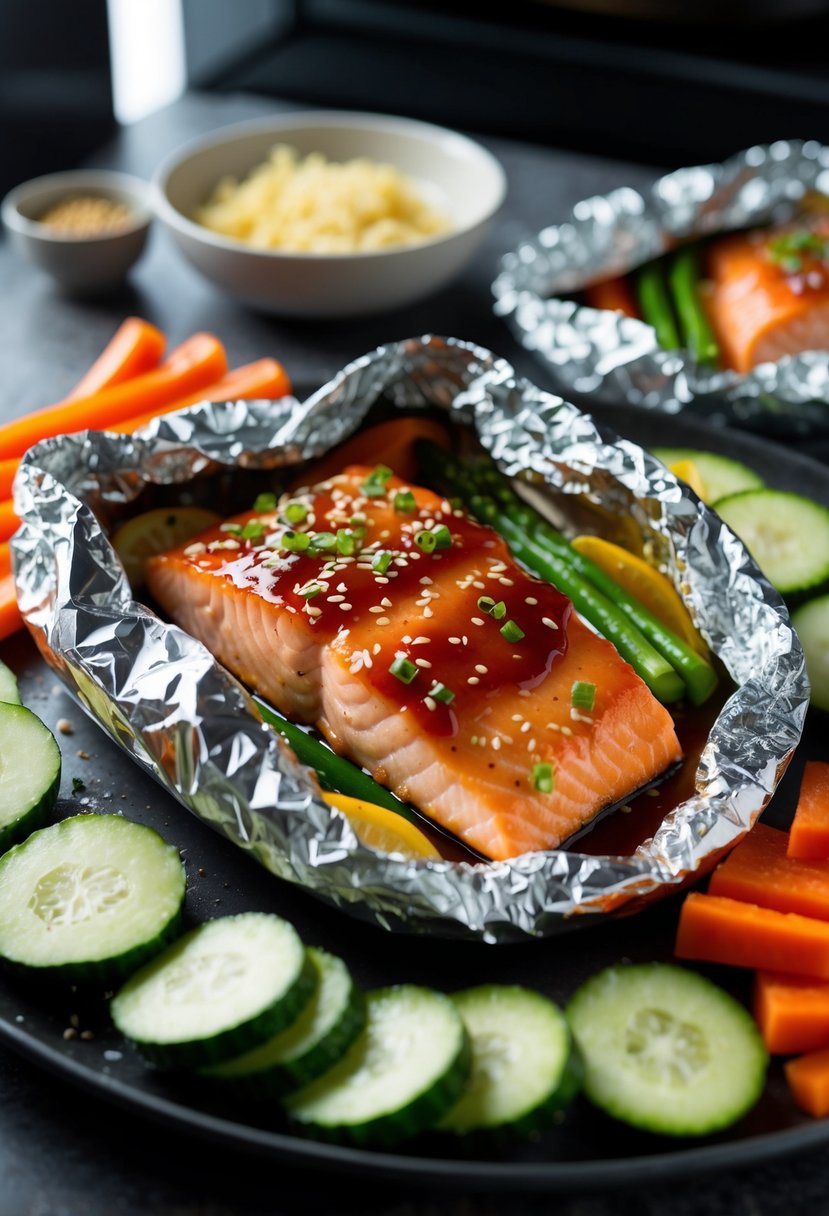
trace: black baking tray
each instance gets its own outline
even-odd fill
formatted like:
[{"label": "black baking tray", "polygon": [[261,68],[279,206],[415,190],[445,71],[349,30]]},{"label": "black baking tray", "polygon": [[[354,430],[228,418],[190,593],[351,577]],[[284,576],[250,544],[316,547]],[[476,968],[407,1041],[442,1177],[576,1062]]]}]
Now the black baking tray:
[{"label": "black baking tray", "polygon": [[[299,1165],[444,1186],[547,1190],[600,1187],[672,1179],[754,1163],[829,1142],[829,1120],[815,1122],[799,1112],[789,1097],[779,1060],[773,1063],[763,1098],[751,1113],[728,1131],[699,1140],[675,1140],[643,1133],[611,1121],[579,1098],[558,1123],[536,1138],[486,1146],[431,1134],[393,1151],[372,1151],[314,1142],[289,1129],[276,1110],[216,1099],[209,1091],[149,1069],[108,1023],[106,1000],[66,988],[42,988],[5,974],[0,980],[0,1037],[53,1075],[158,1122],[232,1149]],[[421,983],[449,991],[484,982],[524,983],[563,1003],[583,980],[608,963],[671,959],[680,897],[666,898],[635,916],[585,922],[578,932],[536,942],[496,946],[416,936],[397,937],[322,904],[311,895],[270,875],[253,859],[191,815],[126,758],[72,700],[24,634],[0,646],[0,655],[19,675],[23,699],[58,735],[64,760],[60,817],[86,810],[121,813],[152,826],[181,849],[188,873],[186,915],[189,922],[251,909],[274,911],[292,921],[305,941],[341,955],[365,988],[400,982]],[[704,447],[749,463],[773,486],[805,493],[829,506],[829,471],[813,460],[752,436],[625,408],[604,407],[593,414],[625,436],[646,445]],[[802,744],[763,818],[782,827],[791,819],[803,764],[808,759],[829,759],[825,717],[810,710]],[[724,968],[699,968],[743,999],[750,997],[750,975]]]}]

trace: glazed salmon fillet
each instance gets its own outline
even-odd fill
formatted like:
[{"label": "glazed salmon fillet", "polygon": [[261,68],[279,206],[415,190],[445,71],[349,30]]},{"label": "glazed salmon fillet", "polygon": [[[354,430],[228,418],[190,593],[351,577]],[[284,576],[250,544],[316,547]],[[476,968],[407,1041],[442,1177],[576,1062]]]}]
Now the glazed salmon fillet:
[{"label": "glazed salmon fillet", "polygon": [[[338,476],[236,518],[147,563],[148,587],[164,612],[211,651],[230,670],[292,720],[317,727],[331,744],[469,846],[493,860],[554,848],[589,824],[598,812],[651,782],[681,757],[671,716],[611,645],[584,626],[563,594],[516,566],[502,538],[429,490],[404,484],[387,471],[351,466]],[[595,686],[594,706],[589,713],[572,708],[572,688],[578,681]]]},{"label": "glazed salmon fillet", "polygon": [[817,231],[801,228],[762,232],[739,233],[713,242],[706,255],[706,307],[727,367],[745,373],[756,365],[808,350],[829,350],[829,277],[825,260],[818,254],[827,239]]}]

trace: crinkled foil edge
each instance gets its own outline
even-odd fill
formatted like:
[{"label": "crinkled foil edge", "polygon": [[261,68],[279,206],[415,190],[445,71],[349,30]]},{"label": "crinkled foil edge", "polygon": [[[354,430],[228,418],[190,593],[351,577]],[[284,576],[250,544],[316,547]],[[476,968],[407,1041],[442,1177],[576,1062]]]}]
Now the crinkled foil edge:
[{"label": "crinkled foil edge", "polygon": [[647,192],[624,187],[579,202],[561,223],[552,224],[505,255],[493,285],[496,314],[505,319],[520,342],[542,360],[558,393],[582,395],[612,404],[618,402],[777,433],[802,434],[829,429],[829,353],[814,350],[758,366],[746,375],[698,366],[687,352],[661,349],[653,327],[635,318],[578,304],[568,297],[594,282],[620,275],[674,247],[675,242],[787,218],[808,192],[829,193],[829,148],[812,141],[780,141],[747,149],[723,163],[683,168],[659,178]]},{"label": "crinkled foil edge", "polygon": [[[46,661],[116,743],[183,805],[277,875],[384,929],[499,942],[549,936],[591,917],[631,908],[682,883],[744,834],[764,808],[799,739],[809,697],[803,655],[780,599],[721,520],[641,448],[603,431],[575,407],[519,378],[505,361],[465,341],[429,336],[383,346],[352,363],[306,401],[207,403],[158,419],[136,437],[90,432],[42,441],[25,456],[15,484],[15,505],[23,523],[11,543],[21,611]],[[507,862],[473,864],[421,861],[377,853],[359,843],[345,818],[322,802],[314,776],[259,718],[245,689],[196,641],[137,602],[95,512],[134,500],[147,481],[185,486],[200,474],[218,469],[278,469],[321,454],[357,428],[380,395],[398,409],[440,408],[456,421],[472,427],[506,474],[534,480],[630,517],[667,567],[704,636],[737,685],[712,728],[700,763],[694,796],[669,814],[653,838],[628,857],[599,857],[564,851],[529,854]]]}]

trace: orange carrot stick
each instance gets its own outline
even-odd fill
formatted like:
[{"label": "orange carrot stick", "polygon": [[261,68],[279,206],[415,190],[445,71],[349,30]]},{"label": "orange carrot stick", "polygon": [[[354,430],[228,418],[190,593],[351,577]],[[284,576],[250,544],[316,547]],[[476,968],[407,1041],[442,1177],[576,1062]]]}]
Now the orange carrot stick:
[{"label": "orange carrot stick", "polygon": [[789,836],[788,853],[791,858],[804,860],[809,859],[829,859],[829,764],[821,761],[808,761],[805,766],[797,805]]},{"label": "orange carrot stick", "polygon": [[829,920],[829,861],[809,861],[796,859],[787,855],[788,834],[759,822],[714,871],[709,882],[708,893],[801,915]]},{"label": "orange carrot stick", "polygon": [[2,542],[0,545],[0,578],[11,571],[11,559],[10,546],[8,542]]},{"label": "orange carrot stick", "polygon": [[793,1098],[797,1105],[807,1113],[817,1118],[821,1118],[829,1114],[829,1049],[810,1053],[786,1062],[784,1068],[787,1083]]},{"label": "orange carrot stick", "polygon": [[129,317],[123,322],[99,356],[63,401],[70,402],[96,394],[103,389],[143,374],[157,367],[163,355],[166,343],[165,335],[149,322],[137,317]]},{"label": "orange carrot stick", "polygon": [[686,899],[681,910],[675,949],[677,957],[751,968],[759,968],[829,979],[829,923],[793,913],[786,913],[720,896],[692,893]]},{"label": "orange carrot stick", "polygon": [[621,276],[594,284],[585,289],[585,297],[589,306],[603,310],[616,311],[632,317],[639,317],[640,313],[628,280],[625,276]]},{"label": "orange carrot stick", "polygon": [[10,636],[22,627],[22,620],[17,603],[14,579],[10,572],[0,577],[0,641]]},{"label": "orange carrot stick", "polygon": [[[272,358],[264,358],[252,363],[230,370],[218,381],[181,400],[172,402],[160,409],[148,412],[108,428],[113,431],[130,434],[146,425],[155,418],[203,401],[217,401],[261,398],[266,399],[279,399],[292,391],[292,385],[282,365]],[[2,469],[0,465],[0,480],[2,477]]]},{"label": "orange carrot stick", "polygon": [[11,497],[14,478],[20,462],[19,457],[12,457],[6,460],[0,461],[0,499]]},{"label": "orange carrot stick", "polygon": [[829,983],[806,977],[762,971],[756,974],[753,1001],[753,1013],[767,1048],[773,1054],[798,1054],[829,1046]]},{"label": "orange carrot stick", "polygon": [[0,460],[21,455],[34,443],[44,438],[89,428],[102,429],[192,394],[223,376],[227,369],[226,355],[220,342],[212,334],[198,333],[187,339],[157,368],[142,375],[105,389],[97,394],[65,404],[54,405],[27,415],[0,428]]}]

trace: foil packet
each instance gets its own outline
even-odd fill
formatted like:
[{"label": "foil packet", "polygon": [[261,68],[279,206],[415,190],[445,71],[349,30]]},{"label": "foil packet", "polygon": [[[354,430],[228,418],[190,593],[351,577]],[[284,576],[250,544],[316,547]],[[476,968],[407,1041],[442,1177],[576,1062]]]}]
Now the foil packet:
[{"label": "foil packet", "polygon": [[723,163],[683,168],[659,178],[646,193],[625,187],[579,202],[561,222],[550,225],[503,257],[493,288],[496,314],[504,319],[523,346],[541,358],[558,393],[590,396],[608,404],[623,402],[636,406],[779,434],[802,434],[829,430],[829,352],[811,351],[757,366],[748,375],[697,365],[688,352],[660,348],[653,327],[633,317],[581,305],[570,297],[592,283],[621,275],[673,248],[678,241],[789,219],[807,193],[829,194],[829,148],[812,141],[779,141],[767,146],[754,146]]},{"label": "foil packet", "polygon": [[[591,918],[629,911],[697,875],[750,828],[772,794],[801,735],[809,692],[801,649],[781,601],[731,532],[659,463],[636,445],[615,437],[569,403],[517,377],[508,363],[462,340],[425,337],[383,346],[352,363],[305,401],[205,403],[156,420],[135,437],[89,432],[45,440],[27,452],[15,481],[15,505],[23,523],[11,543],[21,611],[44,657],[84,708],[125,752],[188,809],[255,857],[278,878],[301,885],[337,907],[389,930],[502,942],[552,935]],[[235,484],[322,454],[358,428],[370,407],[381,397],[393,409],[440,408],[456,423],[472,428],[504,472],[555,498],[559,510],[586,504],[625,518],[672,577],[702,633],[736,685],[715,721],[699,764],[693,796],[670,812],[656,832],[629,856],[596,857],[574,851],[539,852],[498,863],[415,861],[362,846],[345,818],[323,801],[314,776],[258,715],[246,690],[196,641],[137,601],[107,536],[105,521],[128,510],[146,487],[194,496],[221,470],[230,470]]]}]

